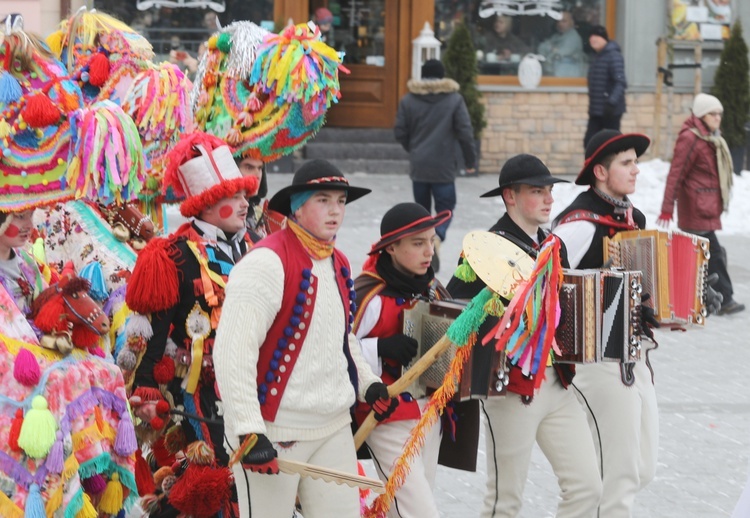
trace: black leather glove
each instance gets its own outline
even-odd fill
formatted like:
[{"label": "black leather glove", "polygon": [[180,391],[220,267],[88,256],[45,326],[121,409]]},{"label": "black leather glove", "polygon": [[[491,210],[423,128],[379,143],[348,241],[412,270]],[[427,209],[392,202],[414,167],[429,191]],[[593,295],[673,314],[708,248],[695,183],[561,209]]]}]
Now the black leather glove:
[{"label": "black leather glove", "polygon": [[654,336],[652,329],[660,327],[660,323],[656,320],[654,309],[644,304],[652,297],[647,293],[642,295],[641,302],[641,312],[640,325],[642,334],[653,340]]},{"label": "black leather glove", "polygon": [[603,117],[606,118],[611,118],[614,114],[615,109],[614,105],[605,102],[603,110]]},{"label": "black leather glove", "polygon": [[719,278],[717,273],[713,273],[706,277],[705,302],[707,311],[709,315],[713,315],[717,314],[721,307],[723,302],[723,295],[712,288],[717,283]]},{"label": "black leather glove", "polygon": [[417,353],[418,345],[417,340],[400,333],[386,338],[378,338],[377,350],[380,357],[385,358],[389,358],[397,361],[404,366],[408,365]]},{"label": "black leather glove", "polygon": [[375,382],[368,387],[365,396],[365,400],[372,408],[375,413],[375,417],[378,422],[385,420],[394,412],[399,403],[398,398],[393,398],[389,396],[387,386],[381,382]]},{"label": "black leather glove", "polygon": [[[242,457],[241,462],[244,468],[258,473],[269,474],[278,474],[278,467],[276,459],[277,452],[267,437],[263,434],[257,434],[257,441],[251,450]],[[240,436],[240,445],[244,442],[247,436]]]}]

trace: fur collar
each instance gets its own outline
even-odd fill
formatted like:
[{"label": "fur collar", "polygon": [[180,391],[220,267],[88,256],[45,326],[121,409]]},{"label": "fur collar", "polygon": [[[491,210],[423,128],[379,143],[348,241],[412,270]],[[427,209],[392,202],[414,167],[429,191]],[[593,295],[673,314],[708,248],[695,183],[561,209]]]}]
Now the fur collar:
[{"label": "fur collar", "polygon": [[457,82],[452,79],[444,78],[445,79],[416,80],[412,79],[408,81],[407,86],[408,90],[413,94],[418,95],[436,94],[458,92],[460,88]]}]

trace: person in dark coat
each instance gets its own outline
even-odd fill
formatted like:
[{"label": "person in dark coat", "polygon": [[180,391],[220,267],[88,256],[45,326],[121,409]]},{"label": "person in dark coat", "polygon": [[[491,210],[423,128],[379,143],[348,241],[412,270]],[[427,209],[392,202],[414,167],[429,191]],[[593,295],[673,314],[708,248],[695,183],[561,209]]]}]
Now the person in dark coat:
[{"label": "person in dark coat", "polygon": [[[551,358],[544,370],[544,380],[536,391],[534,375],[523,374],[523,368],[508,361],[509,380],[506,397],[487,398],[482,404],[485,416],[488,478],[481,518],[513,518],[520,514],[532,447],[537,443],[549,461],[558,480],[561,498],[555,516],[583,518],[595,516],[602,490],[594,445],[589,438],[586,415],[569,386],[575,373],[575,366],[552,362]],[[553,200],[552,185],[564,180],[551,176],[548,168],[536,156],[521,154],[509,159],[501,169],[498,187],[486,193],[482,197],[502,196],[507,212],[489,229],[515,243],[534,259],[548,233],[539,226],[548,223]],[[454,299],[472,299],[486,286],[481,278],[463,280],[455,275],[446,287]],[[473,365],[491,365],[489,359],[481,361],[491,353],[491,345],[482,347],[478,342],[473,352]],[[499,317],[489,315],[479,329],[478,336],[484,336],[497,325]],[[567,253],[563,243],[560,250],[560,260],[563,267],[568,267]],[[500,299],[506,307],[511,301]],[[472,366],[472,376],[478,371]]]},{"label": "person in dark coat", "polygon": [[619,131],[621,119],[626,110],[625,92],[627,87],[624,66],[624,62],[619,45],[614,41],[610,41],[605,27],[599,25],[592,27],[589,42],[596,54],[589,67],[588,78],[589,107],[588,111],[589,119],[584,141],[584,149],[593,135],[604,129],[613,129]]},{"label": "person in dark coat", "polygon": [[733,299],[733,286],[727,270],[727,261],[725,253],[719,242],[715,231],[722,228],[721,215],[728,207],[733,171],[731,157],[726,142],[719,133],[723,110],[721,102],[714,96],[701,93],[695,97],[691,116],[684,122],[674,148],[673,158],[666,184],[661,214],[656,223],[666,227],[672,219],[675,201],[677,205],[678,225],[681,230],[708,238],[710,243],[709,275],[715,273],[719,276],[715,287],[724,297],[718,315],[738,313],[746,307]]},{"label": "person in dark coat", "polygon": [[[426,61],[422,68],[422,80],[411,79],[407,84],[409,91],[400,101],[394,133],[396,139],[410,155],[410,177],[413,183],[414,200],[430,212],[434,197],[436,213],[455,210],[456,202],[455,179],[459,170],[457,151],[459,143],[463,154],[467,173],[473,173],[477,165],[477,157],[474,146],[474,134],[466,105],[459,92],[459,86],[454,80],[444,77],[445,71],[441,62],[435,59]],[[440,242],[444,241],[451,218],[435,228]],[[439,247],[438,241],[433,266],[438,272],[437,254]]]}]

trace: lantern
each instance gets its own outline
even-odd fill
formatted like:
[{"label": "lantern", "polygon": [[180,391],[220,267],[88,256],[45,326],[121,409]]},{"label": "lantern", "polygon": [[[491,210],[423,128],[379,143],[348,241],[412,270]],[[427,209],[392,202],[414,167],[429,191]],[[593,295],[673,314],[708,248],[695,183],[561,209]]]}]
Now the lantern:
[{"label": "lantern", "polygon": [[434,34],[428,21],[425,24],[418,37],[413,40],[412,69],[412,79],[421,80],[421,66],[428,60],[433,59],[440,60],[440,52],[441,42],[435,38]]}]

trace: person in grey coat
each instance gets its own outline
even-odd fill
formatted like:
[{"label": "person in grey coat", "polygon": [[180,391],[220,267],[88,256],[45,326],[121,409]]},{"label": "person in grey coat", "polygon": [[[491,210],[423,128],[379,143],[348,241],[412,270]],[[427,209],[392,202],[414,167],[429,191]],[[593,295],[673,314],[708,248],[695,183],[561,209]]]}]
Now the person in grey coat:
[{"label": "person in grey coat", "polygon": [[589,115],[588,127],[584,139],[584,149],[593,135],[604,129],[620,130],[620,121],[626,110],[625,92],[627,87],[624,66],[624,62],[619,45],[614,41],[610,41],[606,29],[602,25],[591,27],[589,42],[596,54],[590,65],[588,73]]},{"label": "person in grey coat", "polygon": [[[414,200],[431,213],[433,197],[436,213],[455,209],[456,201],[455,179],[459,171],[458,152],[459,144],[463,155],[467,173],[473,173],[477,165],[477,156],[475,151],[473,130],[466,105],[459,92],[459,85],[453,80],[445,77],[445,69],[440,61],[432,59],[425,62],[421,70],[422,80],[410,80],[407,84],[409,91],[400,101],[394,133],[396,139],[409,154],[410,166],[410,175],[413,185]],[[450,218],[435,229],[440,241],[444,242]],[[432,267],[437,271],[439,267],[437,242]]]}]

